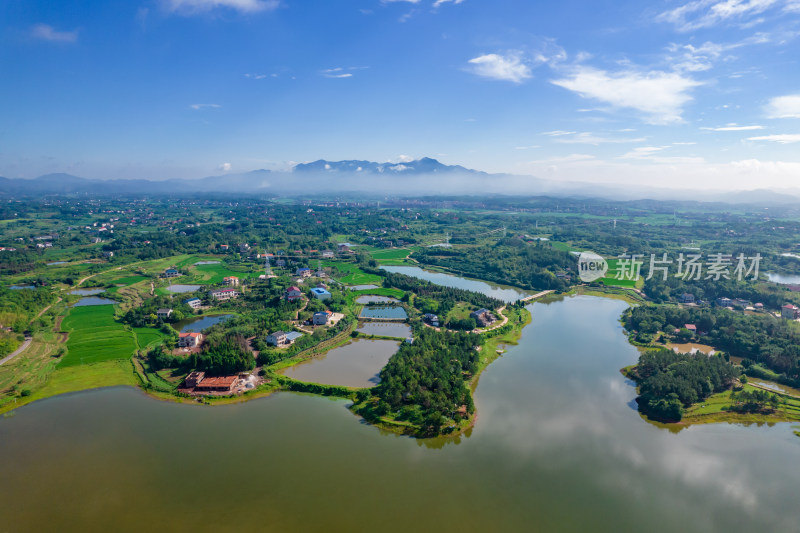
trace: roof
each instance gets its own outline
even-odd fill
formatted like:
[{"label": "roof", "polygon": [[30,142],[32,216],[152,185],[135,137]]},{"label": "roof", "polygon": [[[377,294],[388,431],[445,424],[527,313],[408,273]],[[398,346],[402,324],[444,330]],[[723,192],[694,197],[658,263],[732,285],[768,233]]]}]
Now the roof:
[{"label": "roof", "polygon": [[791,304],[785,304],[785,305],[781,307],[784,309],[798,309],[795,305]]},{"label": "roof", "polygon": [[298,268],[297,271],[310,271],[310,269],[305,267],[301,267],[303,268]]},{"label": "roof", "polygon": [[685,324],[685,328],[689,330],[696,330],[696,326],[693,324]]},{"label": "roof", "polygon": [[310,290],[316,294],[330,294],[330,292],[323,288],[315,287]]},{"label": "roof", "polygon": [[171,313],[173,309],[161,308],[159,309],[158,309],[157,313]]},{"label": "roof", "polygon": [[227,276],[222,279],[238,279],[238,277],[234,276]]},{"label": "roof", "polygon": [[196,301],[200,301],[200,299],[195,297],[193,298],[189,298],[191,299],[184,300],[184,303],[187,303]]},{"label": "roof", "polygon": [[198,332],[187,332],[183,333],[180,333],[179,336],[181,338],[185,338],[190,337],[197,338],[202,336],[202,334]]},{"label": "roof", "polygon": [[287,335],[287,332],[281,331],[277,331],[273,333],[268,336],[278,337],[277,336]]},{"label": "roof", "polygon": [[238,378],[235,376],[224,376],[220,377],[205,377],[199,385],[201,387],[211,387],[224,386],[229,387],[233,385]]},{"label": "roof", "polygon": [[286,333],[286,336],[288,340],[292,341],[303,336],[303,334],[299,332],[293,332],[295,331]]},{"label": "roof", "polygon": [[323,314],[328,316],[332,316],[333,313],[331,311],[327,310],[323,311],[315,312],[314,315],[319,315]]},{"label": "roof", "polygon": [[299,287],[295,286],[292,286],[288,288],[287,291],[296,291],[300,292],[300,291]]}]

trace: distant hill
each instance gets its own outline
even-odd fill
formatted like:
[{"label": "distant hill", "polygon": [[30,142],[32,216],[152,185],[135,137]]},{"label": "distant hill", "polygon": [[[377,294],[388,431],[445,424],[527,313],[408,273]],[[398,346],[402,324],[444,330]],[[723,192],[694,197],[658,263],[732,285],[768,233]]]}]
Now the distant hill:
[{"label": "distant hill", "polygon": [[398,174],[409,175],[432,174],[454,174],[487,175],[487,173],[470,169],[457,165],[446,165],[433,158],[424,157],[418,160],[396,163],[379,163],[357,160],[334,161],[319,160],[309,163],[298,164],[294,168],[294,173],[353,173],[376,174]]}]

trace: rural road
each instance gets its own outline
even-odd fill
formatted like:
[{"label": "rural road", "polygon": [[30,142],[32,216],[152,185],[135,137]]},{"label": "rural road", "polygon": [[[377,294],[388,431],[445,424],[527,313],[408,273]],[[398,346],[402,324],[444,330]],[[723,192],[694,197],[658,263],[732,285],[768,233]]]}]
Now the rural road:
[{"label": "rural road", "polygon": [[7,362],[11,360],[15,357],[21,353],[29,346],[32,341],[32,337],[26,337],[24,342],[19,348],[9,355],[1,360],[0,361],[0,366]]}]

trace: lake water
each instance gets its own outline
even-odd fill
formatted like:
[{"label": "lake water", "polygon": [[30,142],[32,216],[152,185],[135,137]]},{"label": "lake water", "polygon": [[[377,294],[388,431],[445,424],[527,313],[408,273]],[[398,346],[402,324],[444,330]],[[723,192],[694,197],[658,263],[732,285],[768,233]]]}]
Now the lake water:
[{"label": "lake water", "polygon": [[408,318],[407,313],[403,307],[399,306],[394,307],[388,306],[381,306],[379,307],[367,307],[363,308],[359,317],[363,319],[381,319],[404,320]]},{"label": "lake water", "polygon": [[180,405],[152,399],[133,388],[101,389],[56,397],[29,405],[0,420],[0,531],[188,531],[195,533],[236,530],[295,532],[315,531],[562,532],[796,532],[800,517],[796,491],[800,472],[800,439],[792,434],[791,424],[768,426],[718,425],[694,426],[675,433],[644,421],[632,406],[635,388],[618,370],[637,361],[638,351],[627,343],[617,318],[627,304],[617,300],[578,296],[531,306],[534,317],[521,339],[483,373],[475,395],[479,419],[468,437],[422,441],[383,433],[346,411],[347,401],[286,392],[246,403],[221,406]]},{"label": "lake water", "polygon": [[16,285],[9,286],[9,289],[14,290],[34,290],[36,287],[32,285],[23,285],[25,286],[17,285]]},{"label": "lake water", "polygon": [[396,299],[391,297],[375,295],[366,295],[356,298],[355,302],[359,304],[369,304],[392,303],[396,303],[400,301]]},{"label": "lake water", "polygon": [[174,327],[182,333],[193,332],[201,332],[217,324],[226,321],[234,315],[224,314],[226,315],[221,315],[205,316],[183,320],[175,324]]},{"label": "lake water", "polygon": [[82,298],[72,306],[74,307],[91,306],[102,305],[109,305],[119,303],[112,299],[91,296]]},{"label": "lake water", "polygon": [[796,285],[800,285],[800,275],[794,275],[771,273],[767,273],[768,280],[775,283],[779,284]]},{"label": "lake water", "polygon": [[491,297],[499,299],[505,302],[513,302],[532,294],[523,290],[510,287],[505,287],[483,281],[470,279],[450,274],[428,271],[418,267],[404,266],[384,266],[380,268],[390,272],[403,274],[428,281],[443,286],[468,290],[481,293]]},{"label": "lake water", "polygon": [[53,266],[65,264],[68,262],[66,261],[53,261],[55,262],[51,262],[47,263],[47,266]]},{"label": "lake water", "polygon": [[178,284],[169,285],[166,289],[170,292],[177,293],[187,293],[194,292],[201,288],[201,285],[190,285]]},{"label": "lake water", "polygon": [[196,265],[207,265],[220,264],[220,261],[216,260],[207,260],[203,261],[199,261],[193,264]]},{"label": "lake water", "polygon": [[372,284],[364,284],[362,285],[354,285],[348,286],[346,287],[350,290],[368,290],[380,288],[376,285]]},{"label": "lake water", "polygon": [[372,387],[380,382],[378,374],[398,348],[399,343],[395,341],[357,339],[346,345],[336,348],[321,356],[288,368],[282,372],[286,376],[298,380],[325,384],[358,387]]},{"label": "lake water", "polygon": [[405,339],[412,336],[412,330],[410,326],[404,323],[388,322],[365,322],[358,327],[357,331],[365,334],[372,335],[395,337]]},{"label": "lake water", "polygon": [[91,296],[99,294],[106,290],[103,288],[88,288],[84,289],[74,289],[69,292],[70,294],[74,295],[87,296]]}]

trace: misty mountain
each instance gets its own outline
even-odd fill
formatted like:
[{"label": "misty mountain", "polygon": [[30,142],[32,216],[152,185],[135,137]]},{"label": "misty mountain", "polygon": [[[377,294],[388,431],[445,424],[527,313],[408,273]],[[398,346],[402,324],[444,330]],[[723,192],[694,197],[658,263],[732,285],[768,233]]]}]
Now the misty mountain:
[{"label": "misty mountain", "polygon": [[418,160],[396,163],[377,163],[368,161],[348,160],[335,162],[323,160],[319,160],[309,163],[298,164],[294,168],[294,173],[347,173],[409,175],[432,174],[454,174],[487,175],[487,173],[470,169],[457,165],[446,165],[433,158],[424,157]]}]

